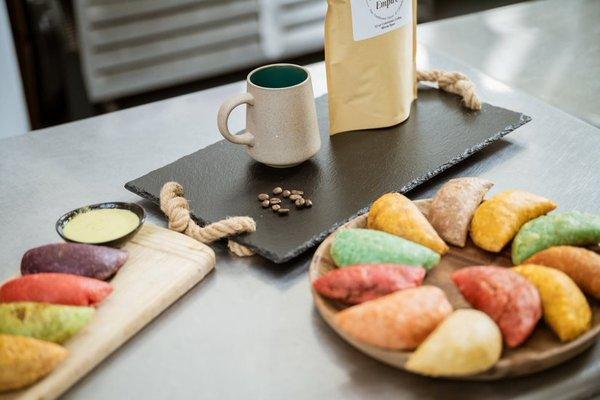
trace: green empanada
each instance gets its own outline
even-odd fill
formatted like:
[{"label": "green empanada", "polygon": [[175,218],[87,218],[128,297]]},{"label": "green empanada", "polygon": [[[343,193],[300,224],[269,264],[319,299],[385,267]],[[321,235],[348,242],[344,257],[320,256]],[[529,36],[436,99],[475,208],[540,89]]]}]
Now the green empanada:
[{"label": "green empanada", "polygon": [[583,246],[596,244],[600,243],[600,215],[579,212],[577,211],[566,212],[539,217],[523,225],[515,237],[512,244],[512,260],[515,265],[521,264],[524,261],[536,253],[553,246],[566,245]]},{"label": "green empanada", "polygon": [[344,267],[349,265],[381,263],[392,263],[417,266],[422,266],[427,270],[438,264],[440,260],[440,255],[426,247],[391,234],[379,231],[366,229],[342,229],[335,235],[330,252],[335,264],[339,267]]},{"label": "green empanada", "polygon": [[0,304],[0,334],[6,334],[32,337],[38,339],[58,343],[62,343],[82,329],[91,319],[95,311],[94,307],[81,307],[28,302],[16,302]]}]

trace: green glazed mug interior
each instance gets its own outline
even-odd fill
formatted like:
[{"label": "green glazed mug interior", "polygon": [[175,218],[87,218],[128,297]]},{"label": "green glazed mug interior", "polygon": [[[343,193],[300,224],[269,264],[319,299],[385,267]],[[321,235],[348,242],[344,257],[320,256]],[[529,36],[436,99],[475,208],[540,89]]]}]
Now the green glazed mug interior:
[{"label": "green glazed mug interior", "polygon": [[307,80],[308,74],[304,68],[294,65],[282,64],[284,65],[275,65],[263,67],[251,73],[248,80],[253,84],[262,88],[277,89],[292,87],[300,84]]}]

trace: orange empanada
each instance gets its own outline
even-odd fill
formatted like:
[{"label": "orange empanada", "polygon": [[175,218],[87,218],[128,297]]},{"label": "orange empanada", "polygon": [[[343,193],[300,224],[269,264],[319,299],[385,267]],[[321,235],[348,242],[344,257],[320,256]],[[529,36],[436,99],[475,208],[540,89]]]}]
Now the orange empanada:
[{"label": "orange empanada", "polygon": [[592,251],[582,248],[571,246],[555,246],[537,253],[525,261],[525,264],[535,264],[542,265],[560,270],[566,274],[580,287],[583,292],[600,300],[600,255]]},{"label": "orange empanada", "polygon": [[433,286],[421,286],[421,287],[402,290],[346,309],[336,314],[333,321],[343,333],[357,340],[371,345],[394,350],[406,350],[416,348],[436,327],[440,322],[452,312],[452,307],[442,290]]}]

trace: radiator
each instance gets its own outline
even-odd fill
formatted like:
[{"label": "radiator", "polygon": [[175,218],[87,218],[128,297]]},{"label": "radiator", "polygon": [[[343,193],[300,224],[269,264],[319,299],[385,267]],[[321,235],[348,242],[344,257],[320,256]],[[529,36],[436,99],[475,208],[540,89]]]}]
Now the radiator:
[{"label": "radiator", "polygon": [[91,0],[74,0],[83,73],[89,97],[95,103],[243,69],[252,66],[321,49],[323,45],[323,22],[327,3],[323,0]]}]

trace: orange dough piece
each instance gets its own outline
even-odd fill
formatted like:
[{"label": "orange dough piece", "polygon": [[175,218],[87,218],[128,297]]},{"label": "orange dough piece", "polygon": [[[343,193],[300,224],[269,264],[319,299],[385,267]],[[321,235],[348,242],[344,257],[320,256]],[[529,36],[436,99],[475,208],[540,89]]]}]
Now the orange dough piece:
[{"label": "orange dough piece", "polygon": [[534,264],[547,266],[561,271],[569,276],[579,287],[583,292],[600,300],[600,255],[592,251],[582,248],[571,246],[555,246],[542,251],[535,254],[524,262],[526,264]]},{"label": "orange dough piece", "polygon": [[343,333],[359,341],[378,347],[395,350],[410,350],[416,348],[453,310],[444,292],[439,288],[432,286],[421,286],[421,287],[406,289],[346,309],[334,315],[334,322]]}]

